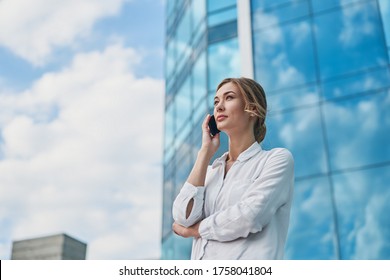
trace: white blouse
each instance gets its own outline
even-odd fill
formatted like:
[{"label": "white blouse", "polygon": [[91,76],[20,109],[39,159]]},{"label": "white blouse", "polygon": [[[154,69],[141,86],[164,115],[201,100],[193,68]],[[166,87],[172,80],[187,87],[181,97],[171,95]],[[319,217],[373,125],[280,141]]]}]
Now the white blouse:
[{"label": "white blouse", "polygon": [[[191,259],[283,259],[284,249],[288,228],[293,193],[294,175],[294,164],[292,154],[285,148],[276,148],[269,151],[262,150],[261,146],[256,142],[240,154],[224,178],[226,160],[228,153],[217,159],[208,168],[205,182],[205,186],[194,186],[186,182],[174,202],[173,207],[173,217],[176,222],[186,227],[190,226],[201,220],[199,231],[201,237],[193,240]],[[186,209],[190,199],[195,199],[190,215],[186,219]]]}]

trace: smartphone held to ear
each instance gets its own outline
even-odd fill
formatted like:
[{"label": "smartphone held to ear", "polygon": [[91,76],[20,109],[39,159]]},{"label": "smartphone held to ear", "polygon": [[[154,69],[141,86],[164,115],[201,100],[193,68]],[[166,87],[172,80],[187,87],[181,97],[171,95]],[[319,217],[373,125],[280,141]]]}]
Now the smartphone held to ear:
[{"label": "smartphone held to ear", "polygon": [[208,125],[210,130],[210,133],[213,137],[221,131],[217,128],[217,127],[214,115],[211,115]]}]

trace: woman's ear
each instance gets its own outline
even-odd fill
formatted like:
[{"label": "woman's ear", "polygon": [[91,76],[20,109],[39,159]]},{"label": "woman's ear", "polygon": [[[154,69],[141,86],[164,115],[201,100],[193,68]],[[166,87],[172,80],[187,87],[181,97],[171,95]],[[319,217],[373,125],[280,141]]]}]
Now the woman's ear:
[{"label": "woman's ear", "polygon": [[250,116],[254,117],[258,115],[259,113],[257,110],[256,106],[254,105],[249,105],[249,111],[251,112],[250,115]]}]

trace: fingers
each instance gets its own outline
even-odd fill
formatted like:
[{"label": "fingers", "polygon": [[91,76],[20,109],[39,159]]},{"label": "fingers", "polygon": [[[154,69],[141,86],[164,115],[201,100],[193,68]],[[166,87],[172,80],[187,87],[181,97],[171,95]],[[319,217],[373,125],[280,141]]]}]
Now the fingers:
[{"label": "fingers", "polygon": [[175,223],[172,224],[172,229],[174,233],[179,235],[176,229],[177,229],[177,224]]},{"label": "fingers", "polygon": [[175,233],[180,236],[187,238],[191,236],[190,234],[190,230],[187,228],[176,223],[173,223],[172,228]]},{"label": "fingers", "polygon": [[218,133],[215,135],[214,136],[211,141],[215,144],[218,145],[219,145],[220,139],[220,133]]},{"label": "fingers", "polygon": [[182,228],[183,228],[182,226],[176,223],[173,223],[172,228],[175,234],[180,235],[178,236],[183,236],[183,232]]},{"label": "fingers", "polygon": [[202,126],[202,130],[207,130],[205,131],[209,132],[209,129],[208,124],[211,117],[211,115],[209,114],[207,114],[203,122]]}]

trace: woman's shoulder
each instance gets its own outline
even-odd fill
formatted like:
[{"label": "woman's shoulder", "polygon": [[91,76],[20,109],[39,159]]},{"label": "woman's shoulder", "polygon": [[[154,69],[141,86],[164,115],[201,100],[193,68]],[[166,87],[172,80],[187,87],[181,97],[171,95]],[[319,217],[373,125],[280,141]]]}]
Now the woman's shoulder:
[{"label": "woman's shoulder", "polygon": [[263,150],[269,159],[271,158],[275,160],[279,160],[291,162],[293,163],[294,160],[293,157],[292,153],[286,148],[281,147],[277,147],[269,150]]}]

